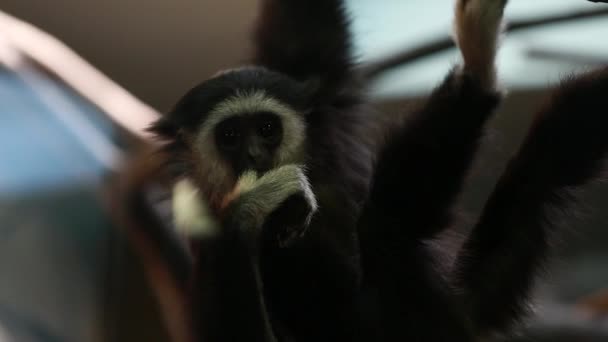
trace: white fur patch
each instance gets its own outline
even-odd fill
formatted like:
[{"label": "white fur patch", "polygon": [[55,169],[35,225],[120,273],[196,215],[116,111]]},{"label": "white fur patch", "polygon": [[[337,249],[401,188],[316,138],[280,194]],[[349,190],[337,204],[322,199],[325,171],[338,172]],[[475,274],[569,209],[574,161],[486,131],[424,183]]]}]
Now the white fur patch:
[{"label": "white fur patch", "polygon": [[215,146],[213,131],[216,126],[224,120],[233,116],[251,114],[259,112],[270,112],[276,114],[281,120],[283,128],[283,139],[277,151],[277,155],[274,162],[275,166],[296,162],[302,154],[303,144],[306,132],[306,125],[301,115],[288,105],[274,98],[269,96],[262,90],[250,92],[237,92],[237,94],[219,103],[210,113],[196,139],[197,145],[204,145]]},{"label": "white fur patch", "polygon": [[174,185],[172,201],[173,215],[174,223],[178,231],[190,237],[205,238],[213,237],[218,234],[219,228],[218,224],[209,210],[208,206],[199,194],[199,192],[195,185],[188,179],[184,179],[179,181]]}]

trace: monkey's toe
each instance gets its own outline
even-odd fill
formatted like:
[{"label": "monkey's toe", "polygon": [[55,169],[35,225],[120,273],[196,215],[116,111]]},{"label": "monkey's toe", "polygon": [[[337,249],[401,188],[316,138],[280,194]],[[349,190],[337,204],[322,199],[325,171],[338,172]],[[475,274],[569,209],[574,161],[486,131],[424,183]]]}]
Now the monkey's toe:
[{"label": "monkey's toe", "polygon": [[458,0],[455,10],[455,19],[454,26],[456,43],[459,47],[463,57],[465,70],[471,74],[480,81],[485,88],[492,89],[495,87],[495,57],[503,21],[502,19],[507,0]]},{"label": "monkey's toe", "polygon": [[307,196],[303,193],[297,193],[289,197],[271,214],[267,223],[268,233],[274,236],[281,247],[286,247],[290,245],[305,234],[315,211],[316,206],[308,200]]}]

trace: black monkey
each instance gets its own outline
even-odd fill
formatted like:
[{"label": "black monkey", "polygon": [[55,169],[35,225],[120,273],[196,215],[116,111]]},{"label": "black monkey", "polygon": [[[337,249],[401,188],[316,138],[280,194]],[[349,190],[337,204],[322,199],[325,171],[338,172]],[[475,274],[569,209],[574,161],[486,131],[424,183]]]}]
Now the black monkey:
[{"label": "black monkey", "polygon": [[[356,228],[371,178],[373,145],[362,138],[375,118],[366,111],[363,92],[350,56],[350,40],[346,17],[341,1],[265,1],[256,35],[257,51],[254,61],[257,66],[227,71],[193,89],[177,105],[174,110],[153,126],[153,131],[168,141],[166,147],[172,166],[180,176],[187,176],[202,193],[221,222],[217,234],[201,243],[208,248],[201,248],[198,265],[201,280],[194,290],[201,299],[193,307],[204,308],[200,321],[194,322],[208,338],[227,340],[255,336],[265,339],[292,337],[297,340],[355,340],[367,334],[366,317],[359,317],[362,269]],[[445,182],[446,199],[435,193],[432,201],[438,215],[451,199],[472,155],[483,124],[497,104],[499,97],[495,91],[493,63],[503,1],[489,9],[488,2],[459,2],[458,34],[465,59],[464,69],[453,72],[429,101],[429,106],[415,116],[419,126],[407,141],[391,142],[380,157],[373,188],[364,218],[373,217],[374,225],[384,225],[383,220],[395,214],[383,212],[395,207],[394,190],[409,188],[408,179],[420,184],[409,165],[409,160],[439,163],[428,167],[438,174],[428,176]],[[453,153],[426,151],[423,145],[426,133],[445,139],[430,144],[453,147]],[[306,226],[309,231],[286,248],[276,241],[276,235],[293,235],[289,228],[302,229]],[[436,216],[412,205],[410,210],[397,210],[399,217],[415,220],[413,213],[432,219]],[[303,208],[302,224],[285,224],[285,218],[293,217],[293,206]],[[366,263],[372,260],[371,238],[365,237]],[[438,222],[427,222],[437,231],[445,220],[437,215]],[[320,206],[308,226],[307,217],[316,207],[316,201]],[[420,227],[421,237],[433,237],[426,227]],[[379,181],[399,187],[387,192]],[[371,235],[390,236],[373,228]],[[455,322],[459,319],[451,314],[445,324]],[[270,126],[270,142],[262,130]],[[286,187],[290,183],[302,183],[302,188]],[[385,174],[384,168],[405,173]],[[218,282],[205,282],[210,273]],[[370,271],[369,279],[383,279]],[[393,144],[400,150],[397,154],[390,150]],[[364,237],[371,227],[364,224]],[[455,160],[442,159],[452,153]],[[475,21],[483,13],[485,21]],[[279,206],[284,201],[297,204]],[[227,205],[225,198],[236,198]]]},{"label": "black monkey", "polygon": [[[381,318],[367,316],[365,286],[376,287],[383,294],[373,301],[391,317],[398,318],[382,300],[391,293],[380,285],[384,277],[398,275],[387,267],[400,258],[379,258],[379,265],[373,265],[378,254],[372,247],[377,235],[383,239],[395,234],[375,226],[390,227],[395,221],[423,223],[407,229],[412,238],[431,238],[448,220],[443,211],[457,192],[485,122],[500,100],[495,88],[494,57],[504,1],[460,1],[457,6],[457,35],[465,61],[463,67],[454,71],[431,97],[428,106],[414,116],[407,128],[399,130],[380,155],[372,192],[367,193],[372,176],[374,145],[364,138],[376,118],[365,106],[364,90],[351,59],[348,21],[341,1],[264,1],[256,38],[255,66],[227,71],[203,83],[184,96],[171,113],[157,122],[151,129],[169,142],[165,147],[178,174],[189,178],[219,218],[219,228],[214,236],[206,238],[201,249],[198,266],[200,278],[213,273],[216,283],[201,282],[194,288],[201,301],[193,306],[205,309],[196,324],[208,338],[229,340],[255,336],[265,339],[326,340],[358,340],[384,330],[387,338],[392,335],[388,319],[378,327],[367,323]],[[442,329],[442,333],[469,335],[457,312],[446,311],[444,322],[455,329]],[[305,227],[309,230],[286,249],[275,237],[300,235]],[[361,265],[357,226],[361,223],[362,230],[365,263]],[[441,306],[447,294],[429,289],[430,298]],[[427,197],[411,203],[393,195],[404,193]],[[418,173],[427,173],[430,184],[441,191],[428,196],[424,191],[431,190]],[[442,280],[420,279],[420,290],[438,285]],[[423,254],[413,255],[419,268],[426,268]],[[269,143],[262,129],[267,127],[273,132]],[[217,249],[229,254],[219,257],[213,252]],[[398,292],[411,293],[411,288],[403,287]],[[304,185],[299,188],[286,185],[298,182]],[[367,203],[362,221],[361,209]],[[318,202],[318,209],[307,223]],[[402,246],[406,255],[410,246]]]},{"label": "black monkey", "polygon": [[[505,331],[522,313],[532,280],[546,250],[548,225],[543,215],[547,205],[567,205],[569,199],[560,196],[569,186],[582,184],[594,175],[606,148],[606,139],[595,132],[605,126],[605,119],[590,108],[583,117],[562,106],[548,108],[538,119],[522,149],[512,162],[459,255],[453,274],[440,274],[433,264],[434,258],[426,243],[449,225],[451,206],[459,192],[488,118],[501,100],[495,81],[494,59],[505,0],[457,0],[455,35],[465,63],[451,72],[422,109],[411,114],[407,123],[390,134],[376,156],[376,145],[367,137],[377,118],[366,106],[365,85],[360,82],[352,59],[348,20],[341,0],[265,0],[255,36],[256,50],[252,66],[226,71],[194,88],[179,101],[174,110],[154,124],[151,130],[166,142],[161,152],[175,181],[176,224],[188,227],[198,245],[194,272],[189,281],[193,324],[201,341],[366,341],[377,340],[436,341],[472,341],[496,331]],[[565,143],[555,145],[551,140],[569,133],[576,137]],[[573,101],[573,89],[564,91],[563,102]],[[206,209],[211,212],[212,222],[199,222]],[[594,90],[603,82],[595,79]]]}]

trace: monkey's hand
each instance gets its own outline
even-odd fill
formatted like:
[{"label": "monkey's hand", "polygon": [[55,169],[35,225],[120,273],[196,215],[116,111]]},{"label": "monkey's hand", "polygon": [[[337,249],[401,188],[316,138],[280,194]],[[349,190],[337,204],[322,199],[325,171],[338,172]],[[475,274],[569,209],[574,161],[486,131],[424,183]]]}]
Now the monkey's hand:
[{"label": "monkey's hand", "polygon": [[495,87],[496,79],[495,60],[498,43],[502,26],[502,21],[504,9],[508,1],[506,0],[457,0],[455,11],[455,20],[454,24],[455,40],[460,50],[464,60],[464,72],[469,73],[479,81],[483,87],[491,90]]},{"label": "monkey's hand", "polygon": [[223,216],[240,227],[259,237],[262,227],[268,227],[273,230],[266,233],[275,234],[281,246],[286,246],[305,233],[317,208],[317,202],[307,178],[301,166],[295,165],[286,165],[270,171],[258,178],[254,172],[248,172],[239,178],[237,185],[237,195],[228,206]]}]

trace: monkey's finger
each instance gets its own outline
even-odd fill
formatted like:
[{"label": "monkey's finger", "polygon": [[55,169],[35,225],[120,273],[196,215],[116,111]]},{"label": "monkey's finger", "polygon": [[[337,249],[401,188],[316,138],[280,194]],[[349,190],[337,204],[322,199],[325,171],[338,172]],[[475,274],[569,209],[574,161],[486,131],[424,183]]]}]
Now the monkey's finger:
[{"label": "monkey's finger", "polygon": [[269,230],[265,234],[275,235],[281,247],[286,247],[290,245],[298,239],[304,236],[308,229],[308,227],[317,208],[311,204],[303,193],[299,193],[291,196],[281,204],[279,208],[269,215],[266,226]]},{"label": "monkey's finger", "polygon": [[499,39],[503,24],[503,13],[508,0],[458,0],[456,6],[454,24],[455,40],[461,52],[464,62],[464,70],[473,76],[486,88],[491,89],[495,87],[496,78],[495,63],[495,58]]}]

